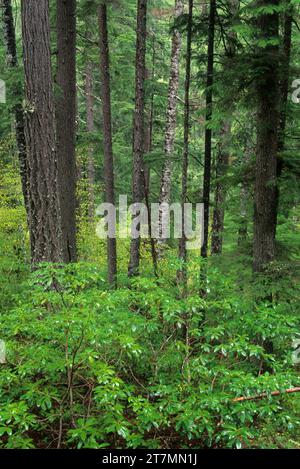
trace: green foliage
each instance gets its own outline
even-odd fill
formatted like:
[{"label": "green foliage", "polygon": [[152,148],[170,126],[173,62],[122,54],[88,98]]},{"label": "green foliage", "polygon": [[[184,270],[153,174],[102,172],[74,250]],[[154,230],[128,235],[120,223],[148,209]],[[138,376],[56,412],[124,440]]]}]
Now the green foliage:
[{"label": "green foliage", "polygon": [[[44,265],[25,280],[10,310],[1,312],[1,335],[7,346],[7,363],[0,366],[1,396],[1,446],[6,447],[53,447],[84,448],[125,447],[130,448],[186,447],[244,447],[273,446],[271,435],[262,438],[261,429],[270,428],[275,435],[291,435],[294,440],[299,430],[297,411],[291,401],[296,397],[271,398],[270,392],[297,386],[297,373],[291,362],[291,342],[300,325],[296,312],[300,300],[281,301],[275,306],[254,302],[247,293],[233,292],[225,275],[212,268],[207,273],[211,288],[209,296],[203,299],[194,292],[192,282],[190,294],[186,299],[179,299],[174,289],[165,282],[159,287],[149,278],[137,279],[113,292],[107,290],[102,269],[92,264],[81,263],[63,268]],[[255,395],[265,393],[270,396],[258,401],[233,402],[234,397]],[[263,345],[267,339],[274,342],[274,355],[268,355]],[[266,365],[272,374],[261,372]]]}]

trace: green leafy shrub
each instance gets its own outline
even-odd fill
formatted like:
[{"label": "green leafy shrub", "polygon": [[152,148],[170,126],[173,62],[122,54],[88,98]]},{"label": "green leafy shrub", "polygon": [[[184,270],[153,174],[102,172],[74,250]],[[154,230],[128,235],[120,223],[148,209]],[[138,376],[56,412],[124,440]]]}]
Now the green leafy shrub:
[{"label": "green leafy shrub", "polygon": [[[291,341],[299,326],[297,299],[273,305],[256,303],[249,296],[223,289],[221,298],[219,284],[226,284],[226,278],[214,270],[208,272],[210,295],[202,299],[193,289],[193,281],[188,298],[179,298],[176,288],[160,286],[147,278],[137,279],[115,291],[108,291],[102,270],[93,264],[80,263],[63,268],[44,265],[29,276],[14,299],[14,307],[1,313],[1,334],[7,345],[7,364],[0,365],[1,395],[1,447],[66,447],[70,448],[139,447],[155,448],[166,447],[271,447],[273,442],[269,435],[263,437],[263,429],[270,427],[273,434],[296,433],[299,429],[296,407],[290,404],[298,399],[285,396],[271,398],[271,392],[297,386],[298,375],[291,361]],[[235,397],[262,394],[268,394],[265,398],[252,401],[232,402]],[[266,339],[274,342],[274,354],[268,354],[263,346]]]}]

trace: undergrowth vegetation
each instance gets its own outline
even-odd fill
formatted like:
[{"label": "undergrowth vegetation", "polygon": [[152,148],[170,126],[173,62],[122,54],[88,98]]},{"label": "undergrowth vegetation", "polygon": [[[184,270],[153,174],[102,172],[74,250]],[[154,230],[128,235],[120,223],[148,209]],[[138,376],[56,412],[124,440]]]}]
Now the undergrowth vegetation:
[{"label": "undergrowth vegetation", "polygon": [[[0,445],[4,448],[215,448],[300,447],[299,419],[300,401],[296,394],[272,397],[271,392],[282,391],[299,385],[298,371],[292,359],[292,342],[299,329],[299,286],[294,265],[276,263],[269,274],[269,285],[251,275],[251,264],[245,253],[226,251],[221,260],[207,259],[205,281],[199,281],[200,266],[196,256],[190,256],[188,295],[182,298],[175,281],[178,263],[171,249],[161,266],[159,280],[154,282],[149,259],[145,254],[142,277],[128,281],[125,270],[119,277],[119,287],[116,291],[110,290],[106,282],[104,247],[94,235],[81,240],[81,252],[92,252],[92,246],[98,246],[98,262],[84,259],[77,264],[64,267],[45,265],[32,273],[25,261],[27,244],[18,186],[14,195],[5,197],[7,187],[11,187],[10,171],[3,171],[1,182],[1,209],[4,214],[0,233],[1,253],[1,276],[0,321],[1,339],[6,343],[6,363],[0,364]],[[251,397],[264,394],[261,399],[234,401],[237,397]],[[274,353],[267,353],[265,345],[271,341]],[[128,247],[121,245],[120,249],[125,258]]]}]

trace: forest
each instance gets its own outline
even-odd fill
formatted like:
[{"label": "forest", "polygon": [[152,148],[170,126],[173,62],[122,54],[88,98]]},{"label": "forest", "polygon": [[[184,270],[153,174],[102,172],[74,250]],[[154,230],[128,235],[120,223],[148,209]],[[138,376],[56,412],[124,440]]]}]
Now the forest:
[{"label": "forest", "polygon": [[300,449],[300,97],[300,0],[0,0],[0,449],[111,450]]}]

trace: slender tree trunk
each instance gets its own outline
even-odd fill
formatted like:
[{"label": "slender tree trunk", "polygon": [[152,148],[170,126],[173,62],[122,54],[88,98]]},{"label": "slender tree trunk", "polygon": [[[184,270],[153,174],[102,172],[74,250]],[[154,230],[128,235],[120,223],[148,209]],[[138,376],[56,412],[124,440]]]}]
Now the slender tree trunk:
[{"label": "slender tree trunk", "polygon": [[[93,64],[89,61],[86,67],[86,78],[85,82],[86,100],[86,109],[87,127],[87,131],[90,135],[94,132],[94,107],[93,84]],[[89,221],[92,222],[94,221],[95,204],[95,170],[94,153],[93,146],[94,145],[90,144],[88,150],[88,162],[87,166],[88,178],[88,213]]]},{"label": "slender tree trunk", "polygon": [[[168,103],[166,121],[164,150],[165,156],[161,180],[159,201],[160,205],[164,203],[170,204],[171,192],[172,159],[176,129],[176,120],[177,98],[179,86],[180,60],[180,54],[182,42],[181,33],[177,30],[175,30],[172,39],[172,45],[171,60],[169,84]],[[166,214],[163,209],[159,209],[159,225],[158,230],[159,236],[157,241],[158,243],[158,253],[161,258],[162,255],[162,249],[166,241],[162,236],[163,228],[163,221]],[[184,13],[184,4],[183,0],[175,0],[175,20]]]},{"label": "slender tree trunk", "polygon": [[192,35],[193,7],[193,0],[189,0],[189,10],[187,34],[186,70],[185,87],[185,103],[184,126],[184,146],[182,168],[182,199],[181,203],[182,207],[182,235],[179,244],[179,257],[182,261],[183,265],[177,272],[177,277],[178,283],[186,284],[187,278],[186,264],[187,256],[185,226],[185,204],[187,200],[188,166],[189,152],[190,117],[190,103],[189,99],[190,93],[191,69],[191,57]]},{"label": "slender tree trunk", "polygon": [[[279,115],[279,82],[278,78],[279,54],[279,45],[269,43],[263,48],[259,48],[257,53],[258,67],[264,70],[256,81],[257,103],[257,136],[255,190],[254,233],[254,243],[253,247],[254,261],[254,271],[261,272],[275,257],[275,246],[277,199],[276,179],[277,171],[278,137]],[[266,40],[279,37],[279,16],[278,11],[260,14],[257,19],[257,24],[260,40]],[[278,0],[257,0],[257,6],[278,7]]]},{"label": "slender tree trunk", "polygon": [[[112,128],[111,105],[110,82],[109,48],[107,25],[107,8],[105,4],[100,4],[98,11],[100,42],[101,75],[102,83],[102,98],[103,120],[104,150],[104,166],[105,188],[105,202],[115,205],[114,172],[114,167],[112,141]],[[107,245],[108,265],[108,279],[110,284],[116,285],[117,275],[117,261],[116,238],[115,236],[113,237],[108,237]]]},{"label": "slender tree trunk", "polygon": [[76,128],[76,0],[57,0],[57,66],[56,81],[58,88],[58,95],[56,101],[56,126],[57,148],[58,177],[62,227],[62,252],[64,262],[75,262],[77,257],[76,250],[76,182],[77,176],[75,150]]},{"label": "slender tree trunk", "polygon": [[[145,153],[149,153],[152,151],[153,141],[153,131],[154,109],[154,101],[155,93],[152,88],[150,96],[150,103],[147,119],[147,125],[145,139]],[[156,45],[155,36],[153,33],[152,56],[152,70],[148,72],[146,70],[146,78],[154,79],[155,74],[156,52]],[[145,191],[149,197],[150,191],[150,186],[151,172],[150,168],[144,166],[145,176]]]},{"label": "slender tree trunk", "polygon": [[[24,130],[24,116],[21,101],[21,91],[17,85],[15,85],[14,93],[20,100],[20,102],[14,106],[15,122],[16,138],[19,160],[21,181],[24,200],[26,211],[28,217],[28,172],[26,156],[25,131]],[[18,62],[15,30],[11,0],[2,0],[3,18],[4,34],[6,43],[7,55],[7,67],[14,68],[18,66]]]},{"label": "slender tree trunk", "polygon": [[243,180],[240,193],[240,221],[238,233],[238,246],[240,247],[244,245],[247,240],[248,236],[248,226],[247,207],[249,194],[249,190],[247,185]]},{"label": "slender tree trunk", "polygon": [[54,106],[50,43],[49,0],[21,0],[22,10],[23,53],[25,76],[25,97],[26,101],[25,132],[29,179],[28,184],[29,220],[32,263],[34,265],[40,262],[54,262],[61,261],[60,228],[60,215],[57,184],[57,173],[55,135]]},{"label": "slender tree trunk", "polygon": [[224,178],[226,174],[229,162],[229,149],[228,147],[231,134],[231,123],[224,120],[217,154],[216,173],[215,205],[213,215],[212,238],[212,243],[211,250],[212,254],[222,254],[224,223],[225,211],[226,189],[224,181]]},{"label": "slender tree trunk", "polygon": [[[282,56],[282,61],[280,77],[280,104],[279,127],[279,142],[278,149],[280,153],[284,150],[285,130],[286,126],[287,110],[287,106],[289,89],[290,67],[291,52],[292,42],[292,33],[293,11],[292,7],[289,8],[291,9],[287,11],[284,16],[284,30]],[[282,167],[281,161],[283,159],[279,158],[278,170],[280,171],[279,176],[281,175]]]},{"label": "slender tree trunk", "polygon": [[[155,240],[152,235],[152,222],[150,200],[150,191],[151,171],[145,164],[144,169],[144,179],[145,199],[146,205],[148,212],[148,219],[149,235],[154,274],[156,278],[158,278],[157,259],[157,254],[156,249]],[[153,135],[153,128],[154,106],[154,92],[152,89],[150,97],[150,108],[148,114],[147,121],[148,119],[145,135],[145,153],[149,153],[152,151]],[[152,66],[152,71],[148,74],[146,71],[146,78],[150,77],[154,78],[155,72],[155,60],[156,56],[155,51],[155,36],[153,36]]]},{"label": "slender tree trunk", "polygon": [[[145,96],[145,73],[146,37],[147,15],[147,0],[138,0],[137,5],[137,32],[136,55],[136,84],[135,105],[134,120],[133,143],[133,203],[141,203],[144,196],[144,166],[143,162],[144,146],[144,118]],[[130,254],[130,259],[128,271],[129,276],[138,275],[139,271],[140,257],[140,235],[135,239],[131,239]]]},{"label": "slender tree trunk", "polygon": [[[147,116],[147,126],[145,134],[145,152],[146,154],[151,152],[152,150],[152,139],[153,117],[153,110],[152,105],[151,103],[151,108]],[[144,169],[145,179],[145,192],[150,193],[150,177],[151,175],[150,168],[145,165]]]},{"label": "slender tree trunk", "polygon": [[3,19],[4,33],[6,45],[7,53],[7,65],[10,67],[16,67],[18,64],[16,43],[15,30],[11,0],[2,0],[1,5],[3,12]]},{"label": "slender tree trunk", "polygon": [[[287,108],[289,88],[290,69],[290,65],[292,41],[292,33],[293,11],[292,5],[288,7],[291,8],[284,13],[284,23],[283,28],[284,32],[283,37],[283,47],[281,53],[280,82],[280,105],[279,124],[278,147],[277,176],[277,181],[276,204],[277,204],[276,217],[278,211],[280,194],[279,185],[279,178],[281,177],[284,165],[282,152],[283,154],[285,147],[285,134],[287,115]],[[277,217],[276,222],[277,224]]]},{"label": "slender tree trunk", "polygon": [[208,239],[209,227],[210,197],[211,175],[211,163],[212,141],[212,131],[209,125],[211,121],[212,117],[213,94],[212,85],[213,87],[214,59],[214,46],[215,28],[216,6],[216,0],[210,0],[209,26],[208,31],[207,73],[206,92],[206,119],[205,142],[204,171],[203,192],[204,214],[204,235],[203,244],[201,250],[201,257],[207,257],[208,253]]},{"label": "slender tree trunk", "polygon": [[[220,141],[218,147],[216,170],[215,206],[213,214],[212,239],[211,250],[212,254],[221,254],[223,247],[223,239],[226,195],[225,178],[228,169],[229,161],[229,148],[231,137],[231,120],[235,105],[232,95],[231,87],[226,93],[230,96],[225,96],[225,104],[228,117],[222,123],[221,128]],[[236,42],[237,36],[234,31],[227,31],[227,40],[225,46],[225,61],[223,70],[226,75],[232,66],[232,60],[236,53]],[[233,26],[238,21],[238,13],[240,4],[239,0],[227,0],[230,17],[229,22],[229,26]]]},{"label": "slender tree trunk", "polygon": [[[251,195],[249,184],[246,173],[242,174],[242,180],[240,194],[240,218],[238,234],[238,246],[241,247],[246,243],[248,236],[248,211],[249,199]],[[255,154],[255,148],[252,148],[248,142],[245,152],[245,159],[244,164],[246,167],[250,164],[251,156]]]}]

